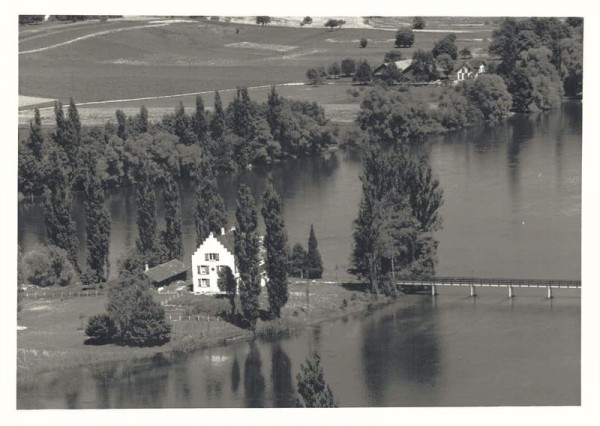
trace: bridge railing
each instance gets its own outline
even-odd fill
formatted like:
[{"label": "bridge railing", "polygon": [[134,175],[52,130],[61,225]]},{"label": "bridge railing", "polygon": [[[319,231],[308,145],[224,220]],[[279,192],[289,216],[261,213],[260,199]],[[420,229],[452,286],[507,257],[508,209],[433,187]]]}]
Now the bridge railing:
[{"label": "bridge railing", "polygon": [[433,285],[482,286],[494,286],[507,287],[511,286],[518,287],[538,287],[569,288],[581,288],[581,280],[563,280],[541,279],[520,279],[498,278],[453,277],[436,277],[429,279],[414,279],[396,280],[397,285],[407,285],[411,286],[426,285]]}]

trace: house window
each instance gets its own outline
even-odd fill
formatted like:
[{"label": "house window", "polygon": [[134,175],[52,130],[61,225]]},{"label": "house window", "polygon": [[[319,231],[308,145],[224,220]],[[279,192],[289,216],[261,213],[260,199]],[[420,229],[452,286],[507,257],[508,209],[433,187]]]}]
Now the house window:
[{"label": "house window", "polygon": [[205,256],[205,260],[208,261],[219,261],[219,254],[217,253],[206,253]]},{"label": "house window", "polygon": [[210,286],[210,282],[209,279],[199,279],[199,283],[200,287],[206,288]]},{"label": "house window", "polygon": [[206,265],[202,265],[198,266],[198,274],[201,275],[205,275],[209,274],[209,267]]}]

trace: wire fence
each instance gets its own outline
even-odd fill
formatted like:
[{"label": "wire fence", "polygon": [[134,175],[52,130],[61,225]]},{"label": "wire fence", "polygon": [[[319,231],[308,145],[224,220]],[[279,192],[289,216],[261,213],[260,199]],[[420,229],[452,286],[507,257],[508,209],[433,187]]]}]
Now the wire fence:
[{"label": "wire fence", "polygon": [[29,299],[63,299],[68,298],[87,297],[104,295],[106,290],[101,290],[95,289],[97,290],[73,291],[36,291],[32,292],[28,291],[21,293],[24,298]]}]

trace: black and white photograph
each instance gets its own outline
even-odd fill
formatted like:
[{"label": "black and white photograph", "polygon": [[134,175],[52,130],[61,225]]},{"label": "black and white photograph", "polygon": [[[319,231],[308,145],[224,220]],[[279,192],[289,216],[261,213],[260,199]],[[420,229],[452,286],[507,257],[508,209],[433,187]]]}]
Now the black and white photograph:
[{"label": "black and white photograph", "polygon": [[108,409],[475,407],[582,407],[582,296],[595,282],[582,278],[582,227],[583,101],[596,102],[584,82],[584,34],[593,21],[578,10],[551,16],[541,4],[503,13],[442,14],[422,4],[417,15],[389,6],[389,14],[349,14],[338,1],[337,15],[310,10],[283,15],[263,4],[254,15],[239,12],[207,13],[199,2],[190,14],[124,13],[104,6],[101,14],[35,14],[32,6],[9,17],[18,23],[18,47],[8,54],[18,67],[18,125],[11,103],[7,127],[17,128],[18,140],[10,157],[12,181],[7,197],[15,211],[9,269],[16,269],[5,296],[17,300],[8,315],[17,325],[4,328],[14,341],[9,357],[17,372],[5,378],[17,392],[14,408],[18,413]]}]

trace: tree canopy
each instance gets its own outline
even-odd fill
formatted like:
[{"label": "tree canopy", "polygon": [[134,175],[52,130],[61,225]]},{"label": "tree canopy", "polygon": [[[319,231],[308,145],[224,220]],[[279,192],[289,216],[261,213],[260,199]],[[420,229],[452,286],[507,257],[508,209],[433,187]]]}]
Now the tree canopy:
[{"label": "tree canopy", "polygon": [[271,22],[271,18],[268,16],[257,16],[256,19],[256,24],[263,26],[270,23]]},{"label": "tree canopy", "polygon": [[405,48],[411,47],[414,43],[414,35],[413,31],[409,28],[400,28],[396,33],[395,42],[395,46]]}]

